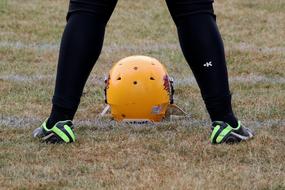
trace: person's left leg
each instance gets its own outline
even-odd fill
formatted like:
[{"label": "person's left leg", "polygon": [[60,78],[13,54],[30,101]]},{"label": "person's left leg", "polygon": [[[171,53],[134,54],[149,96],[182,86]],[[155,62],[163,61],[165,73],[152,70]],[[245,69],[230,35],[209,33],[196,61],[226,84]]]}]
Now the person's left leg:
[{"label": "person's left leg", "polygon": [[[229,89],[228,78],[223,42],[216,24],[214,12],[212,4],[214,0],[166,0],[169,10],[177,28],[180,44],[184,55],[187,61],[190,66],[198,84],[205,104],[211,118],[215,125],[220,125],[213,121],[219,121],[226,123],[225,128],[229,125],[233,128],[241,128],[233,112],[231,102],[231,94]],[[212,137],[212,142],[217,140],[216,139],[222,131],[220,128]],[[230,134],[228,130],[227,135]]]}]

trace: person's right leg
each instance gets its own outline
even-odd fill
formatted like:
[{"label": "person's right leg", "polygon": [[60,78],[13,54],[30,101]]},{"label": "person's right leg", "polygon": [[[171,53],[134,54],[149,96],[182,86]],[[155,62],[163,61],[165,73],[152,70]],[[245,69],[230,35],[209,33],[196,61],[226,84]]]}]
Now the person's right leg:
[{"label": "person's right leg", "polygon": [[76,113],[85,84],[90,73],[101,52],[104,37],[105,27],[115,7],[117,0],[70,0],[69,11],[67,17],[67,24],[64,31],[61,42],[58,64],[55,88],[53,99],[52,101],[53,105],[51,113],[47,121],[46,121],[38,128],[34,130],[33,135],[34,137],[38,137],[47,142],[55,143],[60,142],[75,142],[75,135],[73,131],[73,126],[71,121]]},{"label": "person's right leg", "polygon": [[53,99],[53,105],[51,113],[47,123],[47,127],[50,128],[59,121],[66,120],[72,120],[79,104],[81,95],[87,79],[94,65],[100,54],[103,43],[105,27],[115,7],[117,0],[70,0],[70,5],[67,17],[67,23],[62,38],[59,57],[55,89]]}]

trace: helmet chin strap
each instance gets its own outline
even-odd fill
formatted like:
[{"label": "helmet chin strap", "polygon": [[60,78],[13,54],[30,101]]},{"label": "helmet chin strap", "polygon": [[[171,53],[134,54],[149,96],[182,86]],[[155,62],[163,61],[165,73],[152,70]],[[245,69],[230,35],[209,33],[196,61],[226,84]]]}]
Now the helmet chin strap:
[{"label": "helmet chin strap", "polygon": [[182,109],[182,108],[175,104],[170,104],[168,107],[167,111],[170,111],[172,109],[176,110],[179,113],[172,113],[166,116],[167,119],[168,117],[170,121],[174,121],[179,120],[188,119],[190,118],[190,114],[189,116],[188,113]]},{"label": "helmet chin strap", "polygon": [[175,104],[171,104],[168,106],[168,110],[169,108],[173,108],[179,111],[180,111],[181,115],[186,115],[184,116],[188,115],[188,113],[182,109],[182,108]]},{"label": "helmet chin strap", "polygon": [[[188,113],[182,109],[182,108],[175,104],[169,104],[167,110],[168,110],[172,108],[180,112],[179,113],[178,115],[170,115],[170,118],[183,118],[188,116]],[[105,108],[104,108],[100,114],[101,118],[102,116],[103,118],[110,109],[110,105],[108,103]],[[129,120],[124,120],[131,123],[131,121],[137,122],[138,121],[147,121],[145,120],[131,120],[127,119]]]},{"label": "helmet chin strap", "polygon": [[107,105],[103,110],[100,115],[102,117],[104,117],[106,113],[107,113],[110,108],[110,105],[108,103]]}]

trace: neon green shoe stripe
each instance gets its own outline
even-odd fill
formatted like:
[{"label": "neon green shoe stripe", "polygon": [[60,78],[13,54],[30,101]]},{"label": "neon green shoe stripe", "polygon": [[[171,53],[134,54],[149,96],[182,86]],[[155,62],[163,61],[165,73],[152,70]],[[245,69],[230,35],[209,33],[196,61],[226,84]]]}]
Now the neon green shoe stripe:
[{"label": "neon green shoe stripe", "polygon": [[55,126],[51,129],[54,133],[55,133],[62,139],[63,139],[67,144],[70,140],[67,135],[58,128]]},{"label": "neon green shoe stripe", "polygon": [[75,136],[73,132],[68,125],[64,125],[65,130],[67,131],[72,138],[73,140],[74,143],[75,141]]},{"label": "neon green shoe stripe", "polygon": [[219,143],[223,140],[226,135],[232,131],[232,128],[229,124],[219,135],[217,138],[216,142]]},{"label": "neon green shoe stripe", "polygon": [[220,125],[217,125],[214,129],[211,135],[211,142],[214,143],[213,141],[216,134],[220,128]]},{"label": "neon green shoe stripe", "polygon": [[47,120],[46,119],[42,125],[42,128],[47,131],[52,131],[46,127]]}]

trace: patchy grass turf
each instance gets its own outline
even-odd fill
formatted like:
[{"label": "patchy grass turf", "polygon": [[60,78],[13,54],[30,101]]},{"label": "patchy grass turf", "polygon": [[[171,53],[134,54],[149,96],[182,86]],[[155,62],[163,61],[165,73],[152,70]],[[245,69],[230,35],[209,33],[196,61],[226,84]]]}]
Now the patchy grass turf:
[{"label": "patchy grass turf", "polygon": [[[31,138],[31,131],[36,127],[48,116],[53,89],[60,37],[65,25],[65,15],[69,1],[55,0],[44,1],[32,0],[23,1],[17,0],[0,0],[0,156],[0,189],[97,189],[101,188],[112,189],[285,189],[285,168],[284,164],[285,154],[284,120],[285,110],[285,76],[284,71],[285,49],[285,21],[284,2],[280,0],[251,0],[221,0],[215,3],[218,24],[224,38],[235,111],[241,120],[255,129],[258,135],[253,141],[231,146],[225,145],[213,146],[209,144],[209,121],[199,91],[192,74],[180,51],[175,28],[163,0],[149,1],[134,1],[128,0],[120,1],[108,25],[103,50],[86,86],[80,107],[76,116],[78,142],[70,145],[51,145],[41,144]],[[176,102],[191,114],[191,119],[164,122],[156,125],[132,126],[117,124],[108,120],[97,120],[97,115],[103,107],[103,83],[104,75],[116,60],[134,54],[142,54],[156,57],[167,66],[169,72],[176,80]]]},{"label": "patchy grass turf", "polygon": [[142,127],[124,126],[114,126],[99,128],[95,126],[89,127],[81,127],[77,130],[79,138],[77,143],[68,145],[49,145],[37,143],[29,137],[31,128],[12,129],[5,127],[1,127],[1,183],[3,188],[44,189],[57,189],[63,187],[67,189],[94,189],[98,188],[119,189],[240,189],[284,189],[284,145],[285,141],[283,136],[275,133],[284,133],[284,126],[271,126],[258,130],[259,134],[254,140],[243,144],[230,146],[226,145],[213,146],[208,143],[208,130],[197,126],[187,127],[176,125],[172,123],[168,125],[159,125],[154,128],[148,126]]}]

